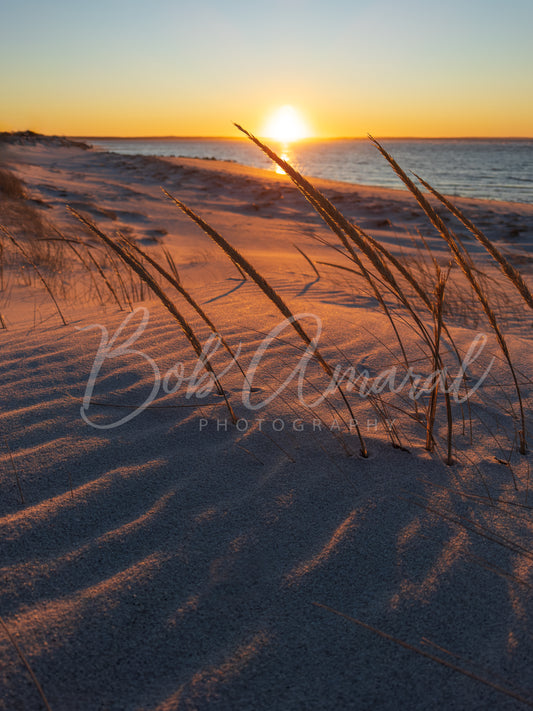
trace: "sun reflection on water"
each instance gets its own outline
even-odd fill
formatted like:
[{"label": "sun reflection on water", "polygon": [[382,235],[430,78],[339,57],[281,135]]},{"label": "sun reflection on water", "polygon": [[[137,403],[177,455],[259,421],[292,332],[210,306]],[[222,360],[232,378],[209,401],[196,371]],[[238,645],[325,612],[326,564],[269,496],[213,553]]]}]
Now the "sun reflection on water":
[{"label": "sun reflection on water", "polygon": [[[291,161],[291,156],[289,144],[288,142],[281,144],[279,149],[278,154],[283,160],[290,163]],[[275,172],[278,174],[285,175],[286,173],[279,165],[275,164]]]}]

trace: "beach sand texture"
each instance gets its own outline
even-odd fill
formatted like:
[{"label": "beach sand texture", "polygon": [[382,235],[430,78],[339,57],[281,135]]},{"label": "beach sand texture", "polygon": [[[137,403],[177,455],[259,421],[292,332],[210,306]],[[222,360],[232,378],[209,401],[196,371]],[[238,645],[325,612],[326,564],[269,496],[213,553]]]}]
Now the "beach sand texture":
[{"label": "beach sand texture", "polygon": [[[121,156],[48,141],[1,145],[3,165],[24,181],[28,207],[68,236],[97,246],[98,240],[65,207],[69,205],[113,239],[122,233],[170,270],[161,248],[167,248],[182,284],[207,314],[246,370],[256,360],[246,379],[221,346],[211,360],[237,422],[217,389],[207,392],[204,370],[175,318],[123,267],[123,289],[109,261],[105,267],[123,311],[93,268],[94,281],[66,245],[54,277],[51,256],[57,242],[40,242],[43,276],[49,280],[67,324],[63,324],[46,290],[4,233],[1,311],[7,329],[1,331],[0,392],[1,551],[0,708],[7,711],[46,708],[42,694],[53,711],[214,709],[521,709],[533,705],[533,495],[529,493],[531,455],[519,453],[520,416],[512,377],[493,332],[458,267],[453,267],[445,293],[447,333],[442,333],[443,355],[453,376],[459,367],[450,343],[464,356],[480,333],[487,341],[468,371],[469,401],[453,403],[453,466],[446,466],[448,423],[444,398],[439,394],[432,452],[425,449],[427,397],[418,399],[419,422],[407,383],[396,395],[386,386],[372,399],[344,386],[351,414],[338,391],[321,399],[331,380],[294,331],[277,308],[161,190],[161,186],[205,219],[263,275],[313,338],[320,327],[319,350],[327,363],[374,377],[404,368],[400,346],[379,301],[328,227],[285,175],[212,161]],[[434,267],[422,237],[444,273],[450,252],[409,192],[312,180],[342,212],[409,266],[433,299]],[[516,371],[532,444],[532,312],[484,249],[453,216],[446,221],[466,245],[503,331]],[[454,202],[498,246],[532,288],[533,206],[456,198]],[[409,316],[381,286],[413,368],[431,373],[432,355]],[[211,331],[167,282],[165,287],[204,345]],[[16,238],[22,215],[5,197],[0,220]],[[434,335],[433,314],[419,306],[418,316]],[[94,359],[113,335],[116,339],[97,370]],[[365,458],[351,417],[356,419],[369,454]],[[103,250],[91,250],[104,266]]]}]

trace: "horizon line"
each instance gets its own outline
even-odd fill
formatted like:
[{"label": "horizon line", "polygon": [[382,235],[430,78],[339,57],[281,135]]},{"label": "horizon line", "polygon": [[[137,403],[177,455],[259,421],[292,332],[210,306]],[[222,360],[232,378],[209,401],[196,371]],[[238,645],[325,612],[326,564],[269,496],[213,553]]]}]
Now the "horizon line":
[{"label": "horizon line", "polygon": [[[133,136],[115,135],[63,134],[64,138],[75,139],[136,140],[156,140],[175,139],[192,140],[196,139],[231,140],[247,140],[246,136],[222,135],[137,135]],[[388,135],[390,136],[379,136],[380,140],[499,140],[533,140],[533,136],[510,136],[506,135],[490,136],[470,136],[466,135],[450,136],[418,136],[414,135],[402,136]],[[291,141],[288,143],[297,143],[309,141],[332,140],[368,140],[371,134],[355,136],[311,136]],[[257,137],[263,140],[280,141],[271,137],[261,136],[257,133]]]},{"label": "horizon line", "polygon": [[[0,134],[9,134],[32,133],[43,136],[65,138],[73,140],[99,140],[166,140],[170,139],[189,140],[248,140],[244,135],[184,135],[171,134],[157,135],[100,135],[85,133],[80,134],[60,133],[42,133],[28,129],[23,130],[0,130]],[[383,135],[369,133],[365,135],[351,136],[310,136],[291,141],[287,143],[301,143],[313,141],[360,140],[368,140],[372,136],[381,140],[407,140],[429,141],[434,140],[451,141],[455,140],[462,141],[505,140],[533,140],[533,136],[493,135],[476,136],[462,135],[451,136]],[[262,140],[269,140],[278,143],[283,142],[271,137],[254,134]]]}]

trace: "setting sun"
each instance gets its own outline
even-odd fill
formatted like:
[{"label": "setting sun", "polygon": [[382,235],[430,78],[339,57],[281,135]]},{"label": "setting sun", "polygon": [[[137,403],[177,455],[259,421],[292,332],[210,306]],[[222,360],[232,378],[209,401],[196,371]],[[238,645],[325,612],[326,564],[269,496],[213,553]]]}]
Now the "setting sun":
[{"label": "setting sun", "polygon": [[309,137],[311,134],[309,129],[305,122],[297,111],[289,104],[280,108],[270,117],[265,126],[263,132],[263,136],[285,143],[287,143]]}]

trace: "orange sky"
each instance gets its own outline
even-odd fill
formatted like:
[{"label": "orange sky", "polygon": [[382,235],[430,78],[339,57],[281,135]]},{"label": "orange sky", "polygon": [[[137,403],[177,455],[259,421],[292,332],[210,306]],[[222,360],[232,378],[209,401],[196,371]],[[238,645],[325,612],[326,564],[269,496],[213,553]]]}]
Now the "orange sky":
[{"label": "orange sky", "polygon": [[289,103],[299,110],[316,136],[325,137],[374,135],[379,136],[533,136],[532,54],[529,28],[533,27],[533,4],[528,0],[481,0],[437,2],[378,0],[333,0],[327,6],[314,0],[288,0],[263,3],[228,0],[224,3],[201,0],[193,7],[165,0],[147,3],[136,0],[95,0],[91,3],[21,1],[1,4],[0,13],[0,62],[10,69],[0,76],[1,113],[0,130],[31,130],[68,135],[177,135],[234,136],[233,120],[260,134],[267,116],[278,107]]}]

